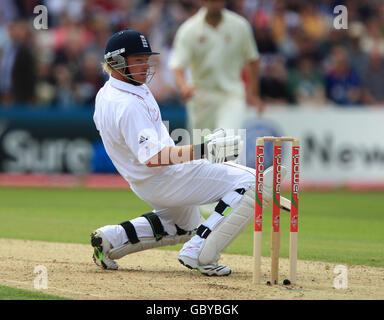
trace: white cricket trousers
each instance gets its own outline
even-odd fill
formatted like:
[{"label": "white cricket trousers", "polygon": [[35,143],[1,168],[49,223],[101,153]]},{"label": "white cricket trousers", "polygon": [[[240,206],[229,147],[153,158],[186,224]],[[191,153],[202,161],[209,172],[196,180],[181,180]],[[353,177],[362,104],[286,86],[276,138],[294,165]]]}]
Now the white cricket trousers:
[{"label": "white cricket trousers", "polygon": [[131,185],[134,192],[151,206],[159,217],[164,226],[166,232],[172,235],[176,234],[176,230],[175,223],[179,227],[185,230],[191,230],[197,227],[200,223],[200,216],[199,205],[217,202],[227,194],[241,188],[248,189],[251,185],[255,183],[255,175],[245,167],[230,163],[220,164],[212,164],[205,160],[200,160],[189,163],[171,166],[160,175],[154,177],[143,183],[135,184]]}]

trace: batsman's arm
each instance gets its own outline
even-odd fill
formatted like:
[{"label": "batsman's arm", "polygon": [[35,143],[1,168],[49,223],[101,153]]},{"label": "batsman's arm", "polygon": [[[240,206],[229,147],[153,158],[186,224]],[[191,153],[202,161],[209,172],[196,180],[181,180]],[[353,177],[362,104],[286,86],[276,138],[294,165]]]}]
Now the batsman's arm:
[{"label": "batsman's arm", "polygon": [[172,165],[179,164],[192,161],[192,160],[196,160],[201,159],[206,157],[207,142],[195,145],[177,146],[169,146],[165,147],[158,153],[147,161],[146,164],[149,167],[155,167]]},{"label": "batsman's arm", "polygon": [[165,147],[158,153],[147,161],[146,164],[149,167],[153,167],[173,165],[206,158],[210,163],[216,163],[225,162],[231,160],[235,160],[238,156],[243,146],[240,136],[220,137],[216,137],[221,134],[218,130],[216,134],[212,134],[204,143],[184,146],[169,146]]},{"label": "batsman's arm", "polygon": [[165,147],[158,153],[147,161],[146,164],[149,167],[155,167],[173,165],[188,162],[193,160],[193,145],[187,145],[185,146],[171,146]]}]

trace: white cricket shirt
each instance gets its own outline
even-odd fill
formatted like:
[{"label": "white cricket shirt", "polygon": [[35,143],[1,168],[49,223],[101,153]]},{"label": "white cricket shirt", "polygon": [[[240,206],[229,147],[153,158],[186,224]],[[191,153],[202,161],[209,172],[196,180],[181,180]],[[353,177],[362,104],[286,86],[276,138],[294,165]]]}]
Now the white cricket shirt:
[{"label": "white cricket shirt", "polygon": [[102,139],[106,151],[119,173],[130,183],[138,183],[160,173],[165,167],[155,167],[149,168],[144,163],[159,152],[166,146],[175,146],[162,120],[159,107],[148,87],[144,84],[140,86],[135,86],[111,77],[99,91],[96,97],[95,109],[93,119]]},{"label": "white cricket shirt", "polygon": [[190,68],[192,85],[197,89],[219,90],[229,92],[243,92],[244,88],[241,78],[241,72],[243,67],[246,62],[259,59],[259,54],[250,24],[245,18],[233,12],[226,9],[223,10],[223,18],[217,27],[213,27],[206,22],[205,19],[207,8],[201,8],[197,13],[182,24],[176,34],[169,64],[169,68]]}]

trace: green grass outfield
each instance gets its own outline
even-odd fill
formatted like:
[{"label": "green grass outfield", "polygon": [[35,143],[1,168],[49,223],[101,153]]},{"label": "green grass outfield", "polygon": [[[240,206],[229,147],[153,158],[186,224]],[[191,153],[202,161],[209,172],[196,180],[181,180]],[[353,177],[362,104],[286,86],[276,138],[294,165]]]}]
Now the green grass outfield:
[{"label": "green grass outfield", "polygon": [[[90,232],[98,227],[108,224],[115,224],[131,219],[152,209],[130,191],[116,190],[65,189],[40,189],[0,188],[0,237],[61,242],[81,243],[88,244]],[[299,259],[384,267],[384,194],[379,192],[347,192],[339,190],[332,192],[301,192],[299,208]],[[252,255],[253,237],[253,227],[249,226],[226,250],[225,253]],[[289,213],[281,211],[281,257],[288,257],[289,223]],[[263,244],[263,256],[269,256],[269,250],[271,207],[264,211]],[[181,245],[166,248],[179,249]]]},{"label": "green grass outfield", "polygon": [[[130,191],[116,190],[64,189],[44,189],[0,188],[0,237],[22,239],[90,244],[89,235],[95,228],[108,224],[116,224],[136,217],[152,209]],[[384,194],[379,192],[348,192],[339,190],[332,192],[301,192],[299,208],[299,245],[298,250],[299,260],[313,260],[358,265],[384,267]],[[252,255],[253,245],[253,226],[251,225],[226,249],[224,253]],[[58,297],[42,294],[38,292],[29,291],[0,286],[0,299],[32,300],[37,299],[59,299]],[[288,257],[289,227],[289,213],[281,211],[281,257]],[[271,207],[264,211],[263,242],[263,256],[270,256],[269,248],[271,217]],[[165,248],[179,250],[182,244]]]},{"label": "green grass outfield", "polygon": [[40,292],[28,290],[13,288],[5,286],[0,285],[0,300],[72,300],[70,299],[61,297],[42,293]]}]

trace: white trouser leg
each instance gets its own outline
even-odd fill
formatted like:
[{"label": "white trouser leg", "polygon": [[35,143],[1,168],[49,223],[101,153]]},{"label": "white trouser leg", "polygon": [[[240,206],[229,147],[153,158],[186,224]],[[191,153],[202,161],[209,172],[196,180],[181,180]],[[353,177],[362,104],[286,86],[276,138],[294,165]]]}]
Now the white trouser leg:
[{"label": "white trouser leg", "polygon": [[[198,258],[199,264],[204,265],[214,263],[219,259],[221,253],[254,219],[255,186],[253,184],[250,189],[242,196],[234,192],[228,194],[221,199],[232,209],[229,214],[224,217],[219,217],[216,215],[210,217],[203,225],[210,229],[207,231],[205,230],[203,234],[197,235],[190,240],[181,250],[180,255],[185,255],[195,259]],[[263,204],[264,207],[270,203],[272,198],[273,171],[271,167],[264,171],[264,177]],[[287,172],[286,168],[282,166],[282,180],[284,180]],[[208,221],[212,218],[212,221]],[[189,248],[195,248],[192,250]]]},{"label": "white trouser leg", "polygon": [[[154,208],[154,211],[162,223],[165,232],[171,237],[176,235],[176,226],[188,232],[198,227],[201,218],[197,205],[218,201],[225,195],[239,188],[247,188],[254,183],[254,176],[244,169],[218,164],[211,164],[203,160],[192,164],[172,166],[162,174],[153,178],[145,183],[132,185],[135,193]],[[137,236],[142,244],[133,244],[136,248],[125,248],[110,258],[116,259],[126,254],[162,245],[162,240],[155,242],[151,227],[145,218],[137,218],[130,221],[136,229]],[[118,225],[102,227],[103,232],[114,248],[112,251],[126,244],[128,238],[123,228]],[[188,237],[171,239],[166,236],[163,240],[178,241],[188,242]],[[150,240],[150,243],[141,240]],[[165,241],[163,245],[169,245]]]},{"label": "white trouser leg", "polygon": [[[197,259],[200,253],[201,249],[203,245],[206,240],[205,237],[206,235],[204,233],[200,235],[196,235],[189,241],[184,245],[179,254],[180,255],[188,256],[193,259]],[[206,226],[206,232],[214,230],[217,225],[226,217],[221,214],[215,211],[208,217],[208,219],[202,223],[205,228]],[[221,200],[225,203],[230,207],[234,207],[241,199],[242,195],[235,191],[231,191],[226,194]]]}]

